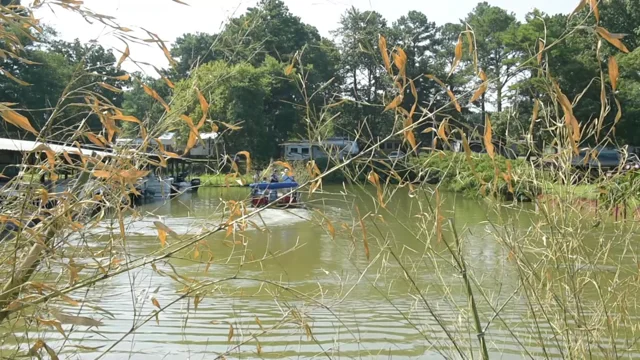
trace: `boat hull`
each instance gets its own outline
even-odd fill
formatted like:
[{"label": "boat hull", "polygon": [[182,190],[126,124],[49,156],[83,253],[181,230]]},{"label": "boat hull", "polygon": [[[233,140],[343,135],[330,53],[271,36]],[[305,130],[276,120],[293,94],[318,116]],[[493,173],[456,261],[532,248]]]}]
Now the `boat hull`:
[{"label": "boat hull", "polygon": [[253,197],[251,200],[252,206],[259,208],[260,207],[265,207],[269,206],[273,208],[285,209],[290,208],[301,208],[305,205],[288,196],[286,196],[278,201],[272,202],[269,201],[268,197],[264,196],[260,197]]}]

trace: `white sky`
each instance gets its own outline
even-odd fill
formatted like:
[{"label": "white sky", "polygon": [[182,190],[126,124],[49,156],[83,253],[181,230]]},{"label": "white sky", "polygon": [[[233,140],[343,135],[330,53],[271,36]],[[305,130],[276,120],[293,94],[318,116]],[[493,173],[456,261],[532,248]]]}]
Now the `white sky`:
[{"label": "white sky", "polygon": [[[255,5],[257,0],[182,0],[191,6],[185,6],[170,0],[84,0],[85,6],[98,13],[117,17],[120,25],[132,28],[141,27],[157,34],[169,44],[182,34],[192,32],[217,33],[229,18],[242,14],[247,8]],[[362,10],[374,10],[380,12],[389,23],[412,10],[417,10],[426,14],[429,19],[440,25],[449,22],[455,22],[464,17],[474,8],[479,0],[284,0],[292,13],[300,17],[305,22],[316,27],[323,36],[330,37],[329,31],[336,29],[341,15],[352,6]],[[65,10],[55,8],[55,14],[48,10],[41,10],[35,14],[45,23],[54,26],[65,40],[72,40],[78,38],[83,41],[97,40],[106,47],[116,49],[116,58],[124,48],[124,44],[106,32],[103,25],[90,25],[79,16],[72,14]],[[490,4],[498,6],[513,12],[522,20],[525,14],[535,7],[549,14],[566,13],[573,11],[579,0],[487,0]],[[131,49],[131,56],[137,60],[151,63],[159,67],[168,66],[166,59],[157,47],[132,44]],[[130,61],[123,66],[127,70],[138,70]]]}]

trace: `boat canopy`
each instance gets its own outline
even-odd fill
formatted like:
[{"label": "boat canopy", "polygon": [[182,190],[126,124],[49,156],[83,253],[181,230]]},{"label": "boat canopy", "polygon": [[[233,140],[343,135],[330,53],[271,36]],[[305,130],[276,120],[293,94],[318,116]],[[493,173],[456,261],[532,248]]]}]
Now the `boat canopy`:
[{"label": "boat canopy", "polygon": [[256,188],[261,190],[270,189],[278,189],[295,188],[299,186],[297,182],[280,182],[276,183],[254,183],[249,185],[250,187],[255,189]]}]

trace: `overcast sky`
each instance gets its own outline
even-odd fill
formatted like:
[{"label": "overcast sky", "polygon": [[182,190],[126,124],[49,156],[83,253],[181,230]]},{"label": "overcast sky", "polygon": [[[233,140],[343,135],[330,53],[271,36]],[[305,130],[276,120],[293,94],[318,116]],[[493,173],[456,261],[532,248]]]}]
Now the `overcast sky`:
[{"label": "overcast sky", "polygon": [[[171,0],[84,0],[85,6],[96,12],[117,17],[120,25],[132,28],[143,27],[157,34],[169,43],[184,33],[195,32],[217,33],[230,17],[242,14],[247,8],[255,5],[257,0],[185,0],[190,6],[181,5]],[[352,6],[362,10],[374,10],[380,12],[390,23],[411,10],[417,10],[426,14],[429,19],[440,25],[449,22],[456,22],[470,12],[478,2],[477,0],[284,0],[291,12],[300,17],[305,22],[317,28],[323,36],[330,37],[330,31],[336,28],[341,15]],[[90,25],[80,17],[60,9],[56,9],[55,14],[48,10],[41,10],[35,14],[44,22],[55,27],[62,37],[67,40],[78,38],[84,41],[97,40],[106,47],[116,49],[116,57],[124,48],[123,43],[111,36],[102,25]],[[573,10],[579,1],[575,0],[487,0],[490,4],[498,6],[513,12],[522,20],[525,14],[536,7],[548,14],[567,13]],[[165,67],[168,63],[157,47],[135,45],[131,47],[131,56],[138,60]],[[128,70],[136,70],[132,63],[127,63],[124,67]]]}]

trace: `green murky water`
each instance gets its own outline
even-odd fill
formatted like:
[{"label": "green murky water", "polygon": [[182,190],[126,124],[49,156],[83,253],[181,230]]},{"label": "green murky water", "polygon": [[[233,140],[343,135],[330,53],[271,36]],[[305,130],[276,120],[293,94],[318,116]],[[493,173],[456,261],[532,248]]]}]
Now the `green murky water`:
[{"label": "green murky water", "polygon": [[[104,325],[94,332],[64,327],[69,337],[62,358],[151,359],[210,359],[227,352],[226,358],[389,358],[406,359],[443,358],[439,350],[452,355],[447,336],[429,313],[425,302],[459,341],[477,347],[472,322],[460,316],[460,309],[444,298],[449,293],[467,313],[466,298],[459,275],[442,259],[429,260],[425,248],[430,244],[441,254],[445,247],[434,239],[425,241],[431,228],[421,229],[419,214],[434,212],[400,189],[384,209],[376,209],[375,190],[352,189],[345,195],[342,187],[325,187],[330,194],[314,198],[310,209],[266,210],[241,234],[226,236],[224,231],[204,238],[194,258],[194,247],[179,253],[157,269],[172,274],[171,265],[182,277],[181,284],[167,276],[160,276],[149,266],[109,279],[90,292],[89,299],[114,315],[103,319]],[[486,220],[497,217],[485,203],[443,194],[443,216],[453,219],[464,244],[464,254],[481,288],[493,304],[508,302],[500,318],[511,325],[514,335],[497,323],[490,327],[487,336],[497,358],[521,358],[523,353],[513,335],[525,342],[533,341],[528,334],[532,326],[525,300],[510,297],[518,285],[518,278],[509,262],[507,253],[489,234],[495,230]],[[131,259],[140,258],[161,250],[153,221],[160,220],[180,235],[202,233],[228,217],[220,212],[221,201],[246,198],[247,189],[219,189],[203,188],[196,194],[186,194],[169,202],[148,204],[140,208],[142,219],[128,220],[126,252]],[[535,216],[533,206],[524,205],[504,209],[499,215],[510,220],[510,232],[525,234]],[[179,299],[188,278],[210,281],[211,285],[202,289],[197,310],[192,297]],[[28,336],[44,338],[53,347],[63,345],[60,335],[53,330]],[[367,256],[357,213],[365,218],[370,260]],[[155,319],[152,298],[167,308]],[[492,309],[481,304],[483,322],[492,317]],[[381,247],[391,249],[404,265],[404,270],[388,251],[380,252]],[[412,282],[424,290],[422,300],[412,289]],[[97,242],[106,240],[107,229],[101,229],[94,235],[102,235]],[[446,222],[443,226],[445,236],[452,236]],[[550,356],[559,352],[552,345],[547,351]]]}]

